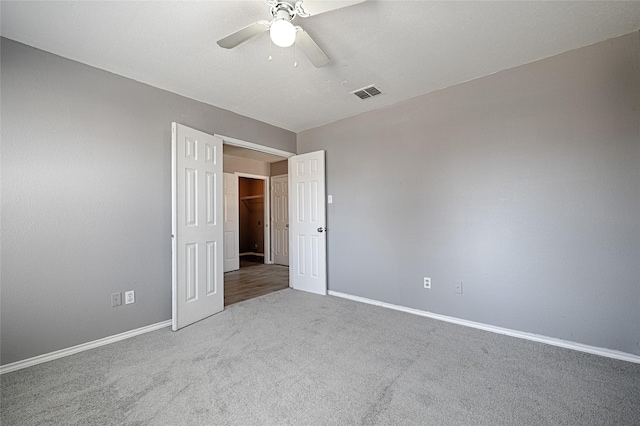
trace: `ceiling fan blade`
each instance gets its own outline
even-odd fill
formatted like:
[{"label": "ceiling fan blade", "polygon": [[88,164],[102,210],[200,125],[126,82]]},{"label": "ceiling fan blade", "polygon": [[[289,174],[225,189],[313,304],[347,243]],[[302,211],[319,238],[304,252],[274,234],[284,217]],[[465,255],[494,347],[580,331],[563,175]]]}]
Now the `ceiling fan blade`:
[{"label": "ceiling fan blade", "polygon": [[300,0],[296,2],[295,9],[298,15],[302,17],[308,17],[317,15],[326,12],[342,8],[363,2],[366,0],[337,0],[333,1],[323,0]]},{"label": "ceiling fan blade", "polygon": [[311,37],[309,34],[300,27],[296,27],[297,31],[295,43],[296,47],[303,51],[303,52],[317,69],[324,66],[330,62],[330,59]]},{"label": "ceiling fan blade", "polygon": [[269,21],[258,21],[224,38],[217,41],[217,44],[221,47],[228,49],[233,48],[246,41],[264,32],[268,29],[269,25]]}]

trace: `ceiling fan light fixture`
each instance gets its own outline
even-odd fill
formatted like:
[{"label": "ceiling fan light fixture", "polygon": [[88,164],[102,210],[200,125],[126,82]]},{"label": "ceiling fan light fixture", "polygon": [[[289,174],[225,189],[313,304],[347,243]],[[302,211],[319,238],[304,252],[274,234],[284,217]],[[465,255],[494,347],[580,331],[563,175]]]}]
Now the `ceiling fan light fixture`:
[{"label": "ceiling fan light fixture", "polygon": [[270,29],[270,35],[272,42],[276,45],[280,47],[287,47],[291,46],[295,42],[296,34],[296,29],[292,23],[285,18],[277,19],[271,24]]},{"label": "ceiling fan light fixture", "polygon": [[[339,1],[317,0],[263,0],[269,7],[272,18],[270,21],[260,20],[217,41],[218,45],[223,48],[231,49],[268,30],[272,43],[280,47],[288,47],[294,44],[309,60],[317,68],[323,67],[330,63],[330,59],[307,32],[300,26],[296,26],[291,22],[297,17],[306,18],[366,1],[367,0],[343,0]],[[293,62],[296,67],[297,62]]]},{"label": "ceiling fan light fixture", "polygon": [[271,24],[270,31],[270,36],[273,43],[280,47],[287,47],[291,46],[295,42],[296,34],[296,30],[292,23],[288,20],[284,19],[277,19]]}]

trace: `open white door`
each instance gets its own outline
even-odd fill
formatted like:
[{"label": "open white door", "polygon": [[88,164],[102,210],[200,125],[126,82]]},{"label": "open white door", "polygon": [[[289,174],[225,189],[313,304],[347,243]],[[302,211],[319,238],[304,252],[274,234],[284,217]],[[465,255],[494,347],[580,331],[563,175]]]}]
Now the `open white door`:
[{"label": "open white door", "polygon": [[174,331],[224,310],[223,277],[222,170],[222,139],[172,122],[172,322],[172,327]]},{"label": "open white door", "polygon": [[239,269],[239,207],[238,184],[238,175],[230,173],[223,173],[224,179],[223,191],[224,193],[223,210],[224,234],[224,272],[234,271]]},{"label": "open white door", "polygon": [[273,234],[272,239],[273,263],[281,265],[289,266],[289,214],[288,191],[288,175],[274,177],[271,179],[272,185],[271,190],[272,204],[272,230]]},{"label": "open white door", "polygon": [[291,253],[290,276],[290,285],[295,289],[326,295],[327,291],[326,272],[326,227],[325,194],[325,151],[318,151],[289,158],[289,171],[290,183],[289,188],[290,210],[290,249]]}]

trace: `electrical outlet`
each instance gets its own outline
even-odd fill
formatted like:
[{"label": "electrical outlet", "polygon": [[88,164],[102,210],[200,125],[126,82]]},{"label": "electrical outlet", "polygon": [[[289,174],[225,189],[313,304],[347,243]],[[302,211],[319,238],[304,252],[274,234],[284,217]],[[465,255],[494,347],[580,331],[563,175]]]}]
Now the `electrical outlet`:
[{"label": "electrical outlet", "polygon": [[122,305],[122,293],[118,292],[119,293],[113,293],[111,296],[111,305],[112,307],[116,307]]},{"label": "electrical outlet", "polygon": [[424,288],[426,289],[430,289],[431,287],[431,278],[427,277],[424,277]]},{"label": "electrical outlet", "polygon": [[463,290],[462,289],[462,282],[457,282],[455,285],[454,292],[460,294],[462,294]]},{"label": "electrical outlet", "polygon": [[128,291],[126,292],[125,293],[125,304],[130,304],[135,303],[135,292],[133,291]]}]

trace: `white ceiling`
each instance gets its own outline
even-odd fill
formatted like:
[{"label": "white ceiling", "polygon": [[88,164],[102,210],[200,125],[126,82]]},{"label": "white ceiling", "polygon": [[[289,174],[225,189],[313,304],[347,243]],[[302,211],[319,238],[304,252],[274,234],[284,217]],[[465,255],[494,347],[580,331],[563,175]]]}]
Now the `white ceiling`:
[{"label": "white ceiling", "polygon": [[[231,50],[217,47],[217,40],[257,20],[269,18],[268,7],[261,1],[223,1],[177,2],[133,1],[123,2],[81,1],[43,2],[2,0],[1,5],[1,35],[6,37],[84,63],[293,131],[298,132],[509,68],[635,31],[640,30],[640,2],[583,1],[565,2],[500,2],[370,1],[305,19],[296,17],[296,23],[304,27],[332,59],[330,66],[316,70],[299,51],[297,55],[298,66],[294,67],[294,49],[271,46],[267,32]],[[349,92],[374,82],[383,91],[382,95],[362,101]],[[273,61],[267,60],[271,49]]]}]

